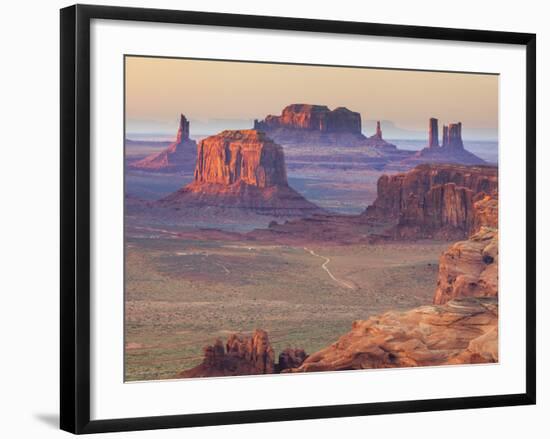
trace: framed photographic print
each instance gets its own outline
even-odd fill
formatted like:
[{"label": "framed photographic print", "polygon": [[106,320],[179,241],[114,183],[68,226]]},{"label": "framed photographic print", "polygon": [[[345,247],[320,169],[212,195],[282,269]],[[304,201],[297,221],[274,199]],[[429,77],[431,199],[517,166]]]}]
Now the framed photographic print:
[{"label": "framed photographic print", "polygon": [[76,5],[61,11],[61,429],[84,433],[535,404],[535,34],[194,12]]}]

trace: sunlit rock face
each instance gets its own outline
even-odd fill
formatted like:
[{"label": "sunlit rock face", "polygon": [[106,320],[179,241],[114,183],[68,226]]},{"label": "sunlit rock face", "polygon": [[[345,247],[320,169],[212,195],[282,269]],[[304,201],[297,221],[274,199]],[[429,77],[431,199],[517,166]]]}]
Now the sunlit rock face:
[{"label": "sunlit rock face", "polygon": [[288,372],[311,372],[422,366],[430,366],[454,364],[489,363],[498,362],[498,306],[496,298],[470,298],[451,300],[444,305],[431,305],[423,306],[404,312],[390,312],[354,322],[351,331],[341,337],[333,344],[322,350],[312,354],[299,367],[288,370]]},{"label": "sunlit rock face", "polygon": [[467,240],[454,243],[441,257],[439,263],[439,271],[436,292],[434,298],[434,304],[443,304],[453,299],[467,297],[496,297],[498,293],[498,230],[487,227],[483,227]]},{"label": "sunlit rock face", "polygon": [[485,206],[485,214],[480,210],[477,214],[474,205],[486,197],[494,199],[498,198],[498,171],[496,167],[480,166],[443,165],[433,164],[429,165],[420,165],[408,172],[380,177],[377,188],[377,197],[373,204],[367,208],[365,213],[369,218],[394,219],[397,223],[390,233],[396,238],[416,238],[433,237],[449,239],[458,239],[467,237],[476,228],[486,222],[488,226],[498,220],[490,206]]},{"label": "sunlit rock face", "polygon": [[193,182],[174,193],[161,200],[160,204],[167,206],[194,207],[212,207],[230,209],[246,209],[273,216],[306,216],[323,211],[319,207],[310,202],[288,185],[283,149],[265,134],[256,130],[236,130],[234,131],[224,131],[217,135],[206,138],[199,143]]}]

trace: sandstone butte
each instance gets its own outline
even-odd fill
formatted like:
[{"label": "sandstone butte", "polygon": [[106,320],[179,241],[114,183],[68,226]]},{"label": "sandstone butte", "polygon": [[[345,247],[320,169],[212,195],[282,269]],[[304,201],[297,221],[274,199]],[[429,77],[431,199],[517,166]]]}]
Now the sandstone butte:
[{"label": "sandstone butte", "polygon": [[467,237],[486,220],[490,214],[491,206],[485,205],[486,211],[479,211],[477,215],[474,204],[488,196],[493,199],[492,206],[498,203],[498,168],[489,166],[474,166],[431,164],[422,164],[407,172],[379,177],[377,185],[377,197],[371,206],[367,208],[365,215],[369,218],[383,220],[393,219],[398,224],[388,231],[390,236],[397,239],[437,238],[450,239],[458,239]]},{"label": "sandstone butte", "polygon": [[428,127],[428,145],[411,157],[406,158],[403,163],[408,164],[431,163],[455,163],[467,165],[478,165],[487,164],[484,160],[478,157],[464,148],[462,137],[462,123],[460,122],[443,125],[442,142],[440,146],[439,138],[438,119],[430,117]]},{"label": "sandstone butte", "polygon": [[374,135],[368,138],[362,134],[361,115],[344,107],[340,107],[330,110],[326,105],[298,104],[291,104],[283,109],[281,115],[269,115],[263,120],[254,120],[254,129],[265,132],[278,143],[286,145],[325,146],[365,146],[379,148],[396,149],[395,146],[383,140],[379,122],[377,131]]},{"label": "sandstone butte", "polygon": [[322,211],[319,207],[310,202],[288,185],[284,155],[282,147],[274,142],[263,133],[256,130],[228,130],[202,140],[198,145],[196,163],[193,182],[158,202],[162,205],[178,207],[214,207],[224,209],[241,209],[252,210],[258,213],[279,216],[305,216]]},{"label": "sandstone butte", "polygon": [[281,370],[300,366],[307,356],[302,349],[285,349],[279,356],[279,362],[275,364],[275,354],[266,332],[262,330],[256,330],[252,335],[232,334],[224,345],[220,339],[216,340],[215,344],[204,348],[204,358],[201,364],[193,368],[178,374],[178,378],[190,378],[223,376],[269,374],[281,372]]},{"label": "sandstone butte", "polygon": [[132,169],[144,170],[152,172],[168,172],[191,171],[195,164],[196,146],[196,142],[189,137],[189,122],[185,116],[181,114],[176,140],[161,152],[152,154],[140,160],[130,164],[129,167]]}]

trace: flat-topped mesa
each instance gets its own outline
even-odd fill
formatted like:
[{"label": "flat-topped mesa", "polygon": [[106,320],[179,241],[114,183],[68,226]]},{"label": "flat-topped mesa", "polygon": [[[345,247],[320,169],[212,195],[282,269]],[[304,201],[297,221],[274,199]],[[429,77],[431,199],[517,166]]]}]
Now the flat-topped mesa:
[{"label": "flat-topped mesa", "polygon": [[[487,195],[498,199],[498,168],[489,166],[473,166],[434,164],[424,164],[416,167],[410,171],[389,176],[384,175],[378,179],[377,197],[373,204],[367,208],[366,214],[369,218],[386,221],[397,221],[397,225],[390,230],[390,236],[399,239],[413,239],[431,237],[447,239],[457,239],[464,238],[488,221],[478,216],[474,207],[475,203]],[[487,207],[485,217],[492,216]]]},{"label": "flat-topped mesa", "polygon": [[245,130],[231,131],[227,130],[217,135],[208,137],[200,142],[197,151],[197,161],[194,176],[194,184],[213,184],[230,185],[242,183],[260,188],[267,188],[273,186],[288,186],[283,149],[280,145],[276,144],[263,133],[255,130]]},{"label": "flat-topped mesa", "polygon": [[292,104],[284,108],[280,116],[269,115],[262,121],[254,120],[254,129],[269,131],[278,128],[286,128],[317,131],[322,132],[346,132],[350,133],[361,134],[361,117],[359,113],[350,110],[344,107],[339,107],[333,110],[324,105],[298,104]]},{"label": "flat-topped mesa", "polygon": [[175,142],[171,143],[167,148],[160,152],[152,154],[140,160],[129,165],[131,169],[143,170],[153,172],[191,172],[195,166],[196,146],[196,142],[190,138],[190,124],[187,118],[182,114],[180,114],[180,119]]},{"label": "flat-topped mesa", "polygon": [[430,118],[429,121],[429,136],[428,147],[431,148],[437,148],[440,146],[439,143],[438,121],[438,119],[434,118]]},{"label": "flat-topped mesa", "polygon": [[286,146],[366,146],[367,138],[361,133],[361,115],[344,107],[340,107],[330,110],[326,105],[298,104],[291,104],[284,108],[280,115],[269,115],[262,120],[254,120],[254,129],[265,131],[276,143]]},{"label": "flat-topped mesa", "polygon": [[257,213],[276,216],[309,216],[310,214],[323,212],[320,208],[307,200],[288,185],[283,148],[268,137],[265,133],[255,130],[227,130],[204,139],[199,143],[193,182],[158,202],[162,205],[180,207],[215,207],[225,209],[242,209],[251,210]]}]

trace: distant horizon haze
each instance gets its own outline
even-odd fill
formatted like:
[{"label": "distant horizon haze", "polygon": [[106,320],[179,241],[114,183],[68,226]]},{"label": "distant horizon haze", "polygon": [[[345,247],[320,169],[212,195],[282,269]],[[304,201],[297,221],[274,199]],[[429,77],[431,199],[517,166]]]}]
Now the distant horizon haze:
[{"label": "distant horizon haze", "polygon": [[431,116],[439,119],[440,137],[443,124],[459,121],[463,123],[463,138],[496,140],[498,131],[498,95],[499,79],[498,75],[443,72],[392,70],[374,68],[336,67],[227,61],[216,61],[130,56],[125,58],[126,65],[125,90],[126,133],[150,133],[175,134],[180,112],[191,121],[191,134],[214,134],[225,129],[251,129],[254,119],[264,119],[268,114],[279,115],[286,105],[297,103],[325,105],[331,109],[342,106],[361,114],[364,134],[368,136],[374,134],[374,121],[381,120],[385,138],[427,138],[428,121]]}]

